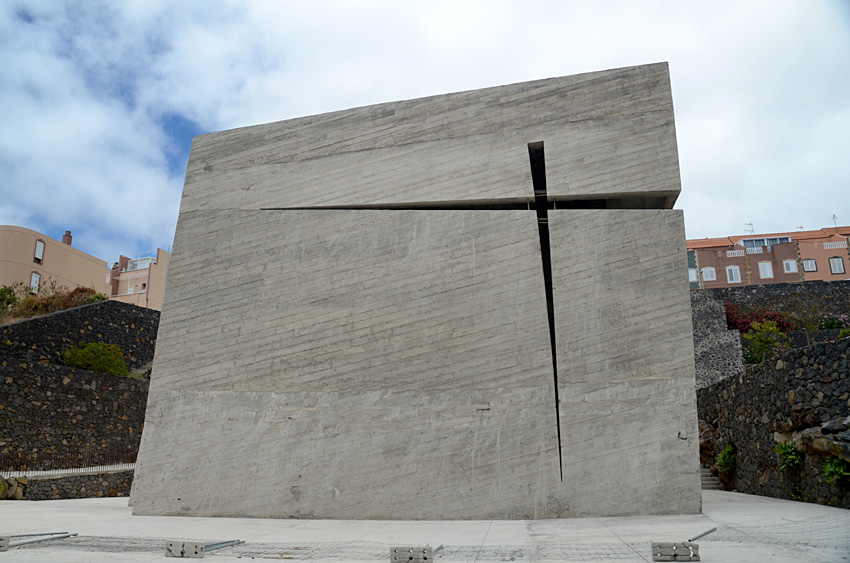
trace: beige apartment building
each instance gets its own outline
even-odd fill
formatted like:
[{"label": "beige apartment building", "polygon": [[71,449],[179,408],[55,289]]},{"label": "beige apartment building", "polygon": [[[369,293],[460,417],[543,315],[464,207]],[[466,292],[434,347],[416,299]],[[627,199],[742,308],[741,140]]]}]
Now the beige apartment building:
[{"label": "beige apartment building", "polygon": [[165,287],[165,279],[170,254],[162,249],[132,257],[122,256],[109,267],[106,262],[73,247],[71,232],[67,230],[60,241],[24,227],[0,225],[0,286],[10,286],[19,282],[28,286],[35,295],[49,283],[70,288],[81,286],[91,288],[123,302],[161,311]]},{"label": "beige apartment building", "polygon": [[71,233],[67,230],[60,241],[24,227],[0,225],[0,286],[11,285],[20,282],[30,287],[33,293],[37,293],[44,285],[53,281],[58,285],[72,288],[77,286],[90,287],[101,293],[110,294],[110,290],[105,281],[106,262],[73,247]]},{"label": "beige apartment building", "polygon": [[796,283],[810,281],[831,281],[850,280],[850,257],[848,253],[850,226],[845,226],[806,231],[764,234],[738,235],[728,237],[687,240],[690,289],[703,289],[779,283]]},{"label": "beige apartment building", "polygon": [[107,274],[107,281],[110,287],[112,299],[151,309],[161,310],[164,296],[166,275],[170,254],[162,249],[158,249],[154,252],[144,253],[132,258],[122,255],[117,262],[113,263]]}]

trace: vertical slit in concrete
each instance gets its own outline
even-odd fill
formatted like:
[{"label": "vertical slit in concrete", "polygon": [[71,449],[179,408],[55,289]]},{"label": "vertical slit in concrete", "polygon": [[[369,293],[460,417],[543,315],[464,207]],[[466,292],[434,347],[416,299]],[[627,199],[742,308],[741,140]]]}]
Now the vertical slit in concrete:
[{"label": "vertical slit in concrete", "polygon": [[563,467],[561,449],[561,436],[559,406],[559,391],[558,384],[553,295],[550,244],[548,224],[548,208],[543,141],[528,143],[532,180],[535,199],[534,208],[537,214],[544,279],[549,327],[550,345],[551,349],[554,385],[560,478],[563,483]]}]

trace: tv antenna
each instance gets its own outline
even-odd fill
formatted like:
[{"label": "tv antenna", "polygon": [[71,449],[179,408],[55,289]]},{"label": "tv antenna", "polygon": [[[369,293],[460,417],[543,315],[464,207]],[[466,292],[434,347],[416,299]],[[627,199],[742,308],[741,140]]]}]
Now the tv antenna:
[{"label": "tv antenna", "polygon": [[835,214],[832,216],[833,224],[834,222],[834,227],[837,227],[837,216]]},{"label": "tv antenna", "polygon": [[745,223],[746,231],[749,235],[753,235],[754,233],[754,227],[752,222],[747,222],[749,223]]}]

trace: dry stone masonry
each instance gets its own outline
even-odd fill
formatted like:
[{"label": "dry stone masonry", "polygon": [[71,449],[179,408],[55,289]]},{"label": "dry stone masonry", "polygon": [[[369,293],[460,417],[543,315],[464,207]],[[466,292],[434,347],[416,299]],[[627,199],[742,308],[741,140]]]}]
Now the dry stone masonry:
[{"label": "dry stone masonry", "polygon": [[[78,341],[114,343],[121,347],[131,369],[152,361],[160,313],[118,302],[107,301],[0,326],[0,469],[3,473],[24,471],[59,470],[135,461],[143,427],[148,390],[148,381],[66,367],[62,363],[61,354],[65,347]],[[45,480],[43,485],[35,485],[35,481],[19,482],[22,499],[68,498],[107,495],[114,489],[124,495],[128,494],[132,473],[120,478],[110,475],[67,477]],[[105,480],[111,483],[109,487],[97,485]]]},{"label": "dry stone masonry", "polygon": [[61,353],[69,344],[99,342],[118,345],[122,351],[129,370],[152,362],[156,341],[160,312],[111,300],[74,308],[0,326],[0,359],[18,359],[30,362],[65,364]]},{"label": "dry stone masonry", "polygon": [[[850,481],[846,478],[827,483],[822,464],[832,455],[850,464],[850,371],[847,364],[850,353],[850,337],[791,350],[782,356],[746,368],[742,373],[698,390],[699,412],[704,439],[703,448],[711,453],[703,458],[706,463],[713,462],[716,454],[731,444],[737,451],[734,471],[723,475],[729,486],[745,493],[828,504],[850,508]],[[780,443],[792,444],[804,457],[802,466],[778,470],[780,457],[773,449]]]},{"label": "dry stone masonry", "polygon": [[[674,119],[667,64],[653,64],[365,107],[195,137],[188,166],[132,499],[135,514],[372,519],[505,519],[699,512],[700,501],[693,357],[682,213],[671,209],[680,190]],[[222,486],[222,475],[252,475],[238,487]]]}]

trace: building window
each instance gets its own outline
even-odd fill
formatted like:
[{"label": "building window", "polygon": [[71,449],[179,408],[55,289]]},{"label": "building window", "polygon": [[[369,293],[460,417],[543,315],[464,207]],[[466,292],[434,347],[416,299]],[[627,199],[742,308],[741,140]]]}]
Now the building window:
[{"label": "building window", "polygon": [[35,249],[34,258],[34,263],[42,264],[45,245],[44,241],[40,240],[37,240]]},{"label": "building window", "polygon": [[797,265],[796,260],[784,260],[783,263],[784,273],[793,273],[797,272]]},{"label": "building window", "polygon": [[769,262],[759,262],[759,268],[760,278],[763,279],[773,278],[772,264]]},{"label": "building window", "polygon": [[833,257],[829,258],[830,270],[832,274],[845,274],[845,269],[842,257]]},{"label": "building window", "polygon": [[145,258],[143,258],[129,261],[125,271],[132,271],[149,268],[153,260],[150,256]]},{"label": "building window", "polygon": [[146,290],[146,283],[142,283],[141,289],[142,291]]},{"label": "building window", "polygon": [[773,238],[769,238],[749,239],[742,240],[741,242],[745,248],[753,248],[765,246],[771,246],[784,243],[790,242],[790,237],[777,237]]},{"label": "building window", "polygon": [[693,283],[698,282],[698,270],[694,269],[689,269],[688,272],[689,282]]},{"label": "building window", "polygon": [[708,281],[712,281],[716,280],[716,275],[715,268],[711,267],[707,267],[702,269],[703,280]]},{"label": "building window", "polygon": [[40,274],[32,271],[31,277],[30,288],[32,293],[38,293],[40,281]]},{"label": "building window", "polygon": [[816,259],[803,259],[803,272],[816,272],[817,268]]},{"label": "building window", "polygon": [[736,266],[727,266],[726,271],[727,279],[728,283],[741,283],[740,270],[739,266],[735,265]]}]

